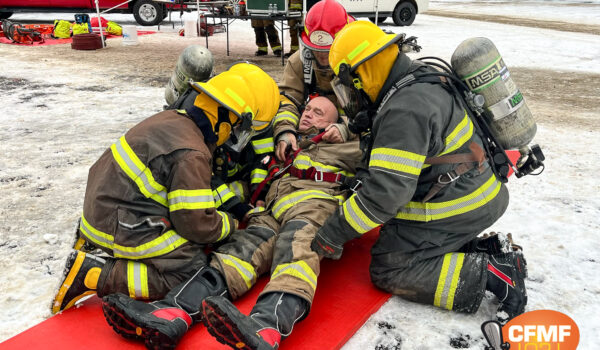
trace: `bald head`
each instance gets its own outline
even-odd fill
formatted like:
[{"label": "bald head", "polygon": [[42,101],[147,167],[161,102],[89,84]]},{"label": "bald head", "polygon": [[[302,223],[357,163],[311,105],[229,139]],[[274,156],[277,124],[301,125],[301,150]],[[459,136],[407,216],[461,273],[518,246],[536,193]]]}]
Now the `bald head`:
[{"label": "bald head", "polygon": [[326,97],[319,96],[314,98],[307,104],[299,122],[298,131],[305,131],[313,126],[319,129],[324,129],[338,120],[338,112],[334,104]]}]

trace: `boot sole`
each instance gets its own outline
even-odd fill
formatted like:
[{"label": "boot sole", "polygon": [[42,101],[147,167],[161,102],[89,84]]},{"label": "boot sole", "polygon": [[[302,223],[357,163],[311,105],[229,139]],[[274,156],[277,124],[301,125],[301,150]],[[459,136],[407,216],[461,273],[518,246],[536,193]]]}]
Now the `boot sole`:
[{"label": "boot sole", "polygon": [[261,348],[256,344],[249,344],[248,337],[240,330],[232,320],[231,316],[225,311],[220,308],[209,300],[205,300],[202,304],[203,313],[205,317],[203,317],[203,322],[210,334],[216,338],[221,343],[229,346],[234,349],[245,350],[257,350]]},{"label": "boot sole", "polygon": [[145,323],[140,326],[128,315],[121,311],[124,307],[114,300],[103,301],[102,308],[107,322],[112,326],[113,330],[125,338],[140,341],[144,341],[146,348],[151,349],[175,349],[177,343],[172,340],[168,335],[162,333],[153,327],[151,322]]}]

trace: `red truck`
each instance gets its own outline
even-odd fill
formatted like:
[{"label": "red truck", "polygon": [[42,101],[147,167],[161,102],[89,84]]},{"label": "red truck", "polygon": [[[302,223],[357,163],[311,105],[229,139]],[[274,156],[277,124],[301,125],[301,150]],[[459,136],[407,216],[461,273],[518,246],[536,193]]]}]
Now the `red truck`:
[{"label": "red truck", "polygon": [[[9,18],[13,13],[20,12],[59,12],[90,13],[95,12],[96,7],[95,0],[0,0],[0,20]],[[126,0],[98,0],[100,10],[112,8],[120,4],[122,4],[110,12],[132,13],[139,24],[145,26],[158,25],[167,15],[166,4],[149,0],[131,0],[127,3]]]}]

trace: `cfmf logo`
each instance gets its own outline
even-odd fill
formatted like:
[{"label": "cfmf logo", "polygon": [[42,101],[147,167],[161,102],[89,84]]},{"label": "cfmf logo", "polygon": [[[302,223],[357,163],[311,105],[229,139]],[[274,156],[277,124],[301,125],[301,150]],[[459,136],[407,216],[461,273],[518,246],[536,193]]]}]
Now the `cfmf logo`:
[{"label": "cfmf logo", "polygon": [[551,310],[538,310],[525,313],[513,319],[503,326],[495,321],[487,321],[482,324],[482,331],[489,345],[485,350],[575,350],[579,342],[579,330],[575,322],[568,316],[560,312]]}]

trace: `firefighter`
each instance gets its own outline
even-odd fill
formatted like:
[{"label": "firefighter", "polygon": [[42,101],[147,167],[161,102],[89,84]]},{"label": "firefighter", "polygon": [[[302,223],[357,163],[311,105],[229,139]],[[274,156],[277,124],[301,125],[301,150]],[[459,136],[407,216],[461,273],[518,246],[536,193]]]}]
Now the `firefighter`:
[{"label": "firefighter", "polygon": [[496,178],[485,158],[481,139],[474,130],[474,126],[456,97],[440,83],[434,84],[418,82],[400,89],[395,88],[397,82],[427,71],[427,67],[409,59],[397,46],[403,35],[387,34],[370,22],[358,21],[350,24],[337,35],[331,47],[329,61],[337,77],[333,83],[339,101],[349,101],[344,107],[348,116],[355,125],[365,125],[364,130],[371,133],[368,149],[368,175],[362,179],[362,186],[321,227],[311,246],[321,256],[337,259],[341,256],[344,243],[382,225],[379,237],[372,249],[371,279],[377,287],[411,301],[433,305],[450,310],[471,313],[477,310],[487,289],[496,295],[501,303],[496,317],[503,323],[523,312],[527,301],[524,279],[526,272],[522,252],[491,249],[481,252],[470,248],[478,235],[502,216],[507,207],[509,199],[507,188]]},{"label": "firefighter", "polygon": [[[323,0],[316,3],[306,14],[304,31],[301,36],[303,46],[301,50],[291,55],[285,66],[279,89],[282,93],[282,105],[273,121],[274,127],[280,131],[273,135],[278,142],[283,141],[290,145],[290,149],[297,150],[297,144],[294,135],[303,107],[312,96],[325,96],[339,106],[330,84],[334,76],[333,72],[328,63],[329,48],[337,32],[342,29],[345,25],[354,20],[346,12],[343,6],[334,0]],[[329,142],[333,141],[332,137],[346,137],[349,132],[336,133],[340,128],[335,128],[325,135],[324,139]]]},{"label": "firefighter", "polygon": [[282,47],[278,35],[277,31],[275,28],[273,20],[267,20],[251,19],[251,25],[254,30],[255,34],[255,40],[257,47],[257,51],[255,52],[255,56],[261,56],[268,55],[268,48],[270,43],[274,56],[281,56],[282,52]]},{"label": "firefighter", "polygon": [[[288,24],[291,43],[290,41],[290,51],[285,54],[284,57],[288,58],[292,55],[299,50],[299,43],[298,26],[300,21],[295,19],[288,20]],[[289,11],[297,11],[302,12],[302,0],[289,0]]]},{"label": "firefighter", "polygon": [[[165,299],[148,304],[121,294],[115,294],[104,297],[103,308],[108,321],[118,333],[126,337],[144,339],[148,348],[173,348],[193,323],[202,318],[210,319],[208,331],[221,333],[230,324],[237,328],[239,322],[248,322],[249,317],[241,315],[229,300],[235,300],[248,291],[256,282],[259,276],[271,270],[271,279],[263,291],[252,312],[252,322],[245,331],[249,342],[255,341],[253,337],[264,337],[277,342],[289,333],[294,323],[307,315],[315,292],[317,277],[319,273],[319,257],[310,249],[310,244],[318,228],[331,213],[338,209],[347,192],[341,185],[347,176],[351,176],[360,160],[361,154],[357,140],[340,143],[317,142],[324,129],[339,118],[334,104],[325,97],[317,97],[310,102],[304,112],[297,131],[298,141],[302,148],[293,158],[289,158],[287,172],[272,183],[266,198],[267,210],[251,216],[247,229],[233,234],[229,241],[218,247],[211,258],[210,265],[219,277],[198,275],[187,281],[170,292]],[[210,295],[204,291],[206,285],[213,285],[216,281],[225,281],[226,291],[201,309],[202,302]],[[222,311],[228,314],[219,324],[213,315]],[[269,331],[259,336],[255,333],[264,327],[268,327]],[[218,340],[228,342],[235,335],[229,334]],[[272,349],[274,343],[270,342],[267,346]]]},{"label": "firefighter", "polygon": [[[223,241],[235,230],[238,221],[229,214],[216,210],[211,185],[211,158],[215,147],[221,145],[233,134],[238,134],[238,140],[249,140],[243,136],[267,128],[279,105],[279,93],[275,81],[258,67],[247,63],[239,63],[205,83],[194,83],[193,87],[199,92],[192,106],[184,110],[167,110],[153,116],[136,125],[110,147],[90,169],[79,230],[83,239],[111,257],[103,258],[80,251],[73,251],[67,259],[65,277],[52,305],[52,314],[70,307],[83,296],[96,293],[100,296],[121,291],[137,299],[160,299],[170,290],[196,273],[211,274],[204,251],[206,244]],[[215,286],[210,292],[219,293]]]},{"label": "firefighter", "polygon": [[[256,211],[249,203],[251,195],[266,176],[270,162],[274,154],[273,130],[271,124],[268,127],[253,135],[241,135],[245,137],[252,136],[246,144],[246,140],[239,140],[235,143],[230,139],[216,149],[213,155],[213,175],[211,184],[217,210],[231,212],[240,222],[247,221],[247,213]],[[195,89],[189,89],[166,109],[185,109],[193,106],[198,93]],[[257,195],[257,199],[262,200],[266,194],[267,186]],[[240,149],[240,145],[246,146]]]}]

